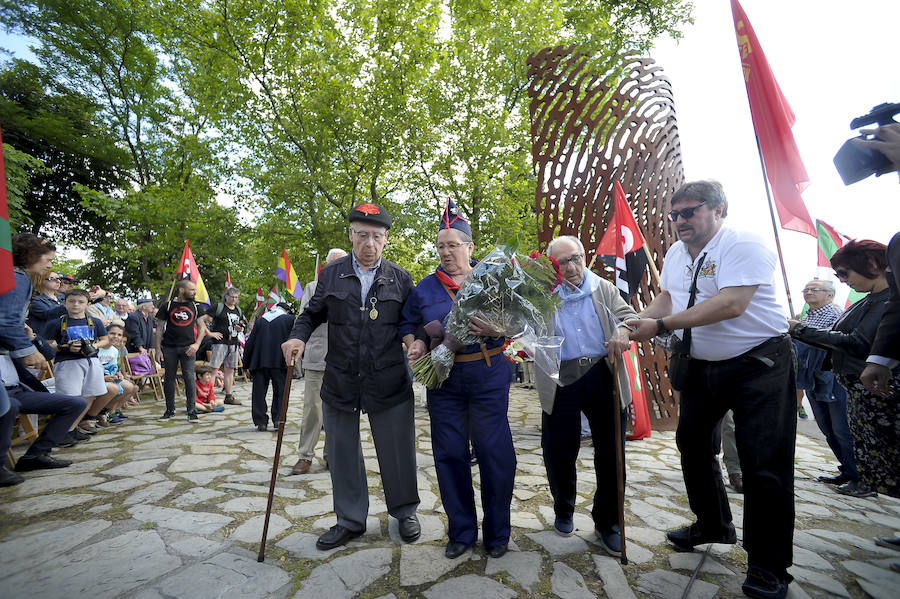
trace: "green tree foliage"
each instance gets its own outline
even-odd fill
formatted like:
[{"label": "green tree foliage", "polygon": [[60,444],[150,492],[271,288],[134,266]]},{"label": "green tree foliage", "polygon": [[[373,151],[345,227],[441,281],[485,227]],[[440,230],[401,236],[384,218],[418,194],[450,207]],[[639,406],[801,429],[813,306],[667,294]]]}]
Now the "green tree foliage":
[{"label": "green tree foliage", "polygon": [[[109,230],[108,223],[82,206],[74,185],[81,185],[104,191],[112,191],[121,185],[123,164],[127,158],[116,145],[97,115],[101,107],[86,96],[55,80],[46,70],[25,61],[15,60],[0,72],[0,120],[2,124],[4,141],[39,162],[22,162],[21,166],[28,171],[27,184],[17,187],[22,212],[13,215],[13,223],[20,229],[51,236],[68,243],[95,244]],[[16,154],[8,154],[7,158],[15,169]]]},{"label": "green tree foliage", "polygon": [[26,205],[26,196],[31,186],[31,180],[33,176],[45,173],[48,170],[41,161],[24,152],[20,152],[12,146],[4,143],[3,148],[3,156],[6,178],[8,213],[12,235],[28,229],[32,226],[32,220]]},{"label": "green tree foliage", "polygon": [[222,160],[203,115],[196,110],[189,92],[178,86],[178,71],[173,61],[163,54],[151,26],[152,13],[147,3],[115,0],[45,0],[25,2],[1,1],[0,16],[6,24],[40,40],[35,52],[49,73],[85,95],[103,101],[97,113],[125,157],[123,172],[126,178],[115,190],[88,184],[76,185],[79,206],[108,225],[109,233],[96,240],[83,240],[81,247],[90,251],[94,260],[80,269],[79,277],[118,289],[162,291],[172,279],[185,238],[191,237],[199,268],[214,280],[241,255],[237,209],[220,207],[215,201],[223,176],[218,170]]},{"label": "green tree foliage", "polygon": [[[246,300],[258,282],[268,291],[278,254],[286,247],[302,280],[311,279],[315,257],[335,246],[347,248],[346,213],[361,201],[384,204],[395,217],[386,256],[408,267],[417,279],[435,267],[433,241],[445,196],[451,196],[471,222],[479,256],[501,240],[519,233],[524,247],[536,246],[535,187],[528,127],[528,55],[544,47],[573,44],[605,56],[623,49],[642,50],[660,33],[673,33],[690,17],[688,0],[319,0],[210,0],[198,4],[163,0],[0,0],[0,19],[42,42],[38,55],[50,72],[103,102],[102,118],[129,156],[129,183],[114,194],[81,187],[84,205],[105,218],[119,218],[126,232],[99,245],[106,266],[89,266],[105,276],[120,268],[141,285],[165,287],[163,273],[181,250],[180,238],[188,235],[211,292],[228,265]],[[252,232],[238,232],[235,209],[217,213],[214,197],[227,191],[254,223]]]}]

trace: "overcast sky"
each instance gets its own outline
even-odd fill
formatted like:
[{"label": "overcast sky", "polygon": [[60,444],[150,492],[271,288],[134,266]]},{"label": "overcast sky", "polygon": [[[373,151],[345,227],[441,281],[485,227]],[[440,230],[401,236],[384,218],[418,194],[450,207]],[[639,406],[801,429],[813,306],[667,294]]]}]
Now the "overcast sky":
[{"label": "overcast sky", "polygon": [[[796,116],[795,138],[811,181],[803,196],[812,218],[824,220],[849,237],[874,239],[886,243],[900,227],[900,180],[896,174],[870,178],[848,187],[843,185],[832,163],[833,155],[852,134],[848,123],[882,102],[900,102],[900,70],[896,65],[900,16],[900,3],[895,0],[858,0],[854,2],[791,0],[742,0],[742,4],[777,79]],[[739,58],[729,0],[695,0],[694,25],[686,27],[682,41],[661,40],[651,54],[672,82],[687,180],[714,178],[722,182],[729,198],[729,215],[726,222],[733,227],[758,231],[775,245]],[[803,303],[800,291],[806,281],[816,275],[816,240],[809,235],[779,230],[796,311]]]}]

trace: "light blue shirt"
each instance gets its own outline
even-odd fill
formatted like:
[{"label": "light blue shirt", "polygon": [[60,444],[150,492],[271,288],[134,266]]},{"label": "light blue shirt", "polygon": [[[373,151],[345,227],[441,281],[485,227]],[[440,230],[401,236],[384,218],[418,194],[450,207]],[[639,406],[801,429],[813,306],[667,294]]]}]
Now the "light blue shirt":
[{"label": "light blue shirt", "polygon": [[597,358],[606,356],[608,351],[604,344],[606,340],[600,321],[595,309],[588,279],[584,276],[577,290],[570,290],[564,284],[560,286],[558,291],[564,302],[559,308],[554,318],[556,334],[564,337],[561,349],[561,360],[570,360],[585,357]]},{"label": "light blue shirt", "polygon": [[376,273],[382,262],[382,258],[379,258],[375,265],[370,269],[363,271],[355,256],[355,253],[351,252],[351,260],[354,271],[361,283],[361,306],[365,306],[366,298],[371,287],[373,285]]}]

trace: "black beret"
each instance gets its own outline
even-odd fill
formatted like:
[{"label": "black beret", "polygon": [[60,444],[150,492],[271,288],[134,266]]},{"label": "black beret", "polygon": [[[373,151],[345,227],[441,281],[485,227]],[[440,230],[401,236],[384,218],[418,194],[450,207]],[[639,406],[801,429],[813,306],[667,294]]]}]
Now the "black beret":
[{"label": "black beret", "polygon": [[375,204],[368,203],[364,203],[353,208],[349,213],[348,220],[351,223],[358,221],[372,224],[382,226],[389,230],[392,223],[392,218],[383,207]]}]

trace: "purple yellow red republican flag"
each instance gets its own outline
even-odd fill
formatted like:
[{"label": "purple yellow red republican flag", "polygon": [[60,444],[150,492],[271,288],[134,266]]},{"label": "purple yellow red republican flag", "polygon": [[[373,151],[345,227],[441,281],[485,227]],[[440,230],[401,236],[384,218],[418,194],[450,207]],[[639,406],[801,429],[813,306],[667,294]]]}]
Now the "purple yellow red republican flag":
[{"label": "purple yellow red republican flag", "polygon": [[286,290],[292,294],[296,299],[301,300],[303,293],[303,288],[291,263],[285,250],[283,250],[276,269],[275,276],[279,280],[284,281]]}]

